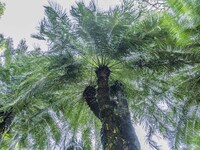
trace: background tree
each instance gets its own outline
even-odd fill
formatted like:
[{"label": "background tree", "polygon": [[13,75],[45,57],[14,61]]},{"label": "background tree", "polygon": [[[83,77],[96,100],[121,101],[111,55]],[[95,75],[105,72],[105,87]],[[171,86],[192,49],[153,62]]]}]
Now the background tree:
[{"label": "background tree", "polygon": [[174,95],[179,101],[181,107],[177,109],[181,110],[179,114],[181,119],[176,123],[183,125],[179,125],[176,131],[175,138],[172,145],[177,148],[175,143],[184,141],[182,145],[185,149],[199,149],[200,147],[199,139],[200,125],[199,126],[200,121],[199,112],[200,112],[199,105],[199,70],[199,38],[199,27],[200,23],[199,18],[200,14],[199,11],[200,7],[198,1],[194,0],[190,1],[182,0],[174,1],[168,0],[167,2],[170,7],[169,11],[165,13],[163,19],[163,23],[169,30],[172,36],[177,43],[178,46],[181,47],[180,52],[184,54],[187,54],[189,58],[194,62],[183,69],[182,68],[178,74],[171,78],[171,82],[176,83],[178,82],[179,84],[175,86],[176,90]]},{"label": "background tree", "polygon": [[[0,71],[1,69],[0,82],[1,87],[0,90],[0,95],[2,96],[1,98],[1,102],[0,106],[3,107],[3,103],[6,103],[2,101],[4,101],[6,96],[11,94],[11,87],[8,86],[12,81],[10,74],[11,74],[10,69],[11,57],[11,53],[10,48],[12,44],[12,40],[10,39],[5,39],[2,34],[1,36],[0,43],[1,50],[4,50],[4,54],[2,51],[0,59],[1,60],[1,64]],[[8,110],[4,110],[0,112],[1,123],[0,124],[0,135],[2,135],[6,129],[10,124],[12,119],[12,110],[10,109]]]}]

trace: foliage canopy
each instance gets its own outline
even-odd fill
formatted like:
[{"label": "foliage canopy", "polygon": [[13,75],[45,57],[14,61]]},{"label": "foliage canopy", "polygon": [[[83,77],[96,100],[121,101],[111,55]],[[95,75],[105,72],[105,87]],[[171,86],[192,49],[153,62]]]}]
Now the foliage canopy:
[{"label": "foliage canopy", "polygon": [[[18,48],[14,49],[10,40],[1,36],[0,43],[4,48],[3,59],[0,69],[0,84],[2,88],[0,90],[0,109],[1,113],[5,114],[11,110],[10,121],[8,126],[4,127],[1,141],[1,145],[12,148],[16,147],[31,149],[52,149],[56,148],[65,149],[85,149],[100,148],[100,135],[99,131],[101,127],[100,121],[95,116],[87,105],[83,97],[83,92],[86,87],[90,85],[95,86],[97,78],[94,73],[97,67],[105,65],[109,67],[111,71],[111,78],[108,84],[112,85],[117,79],[122,83],[127,98],[134,123],[139,123],[145,127],[148,133],[147,138],[150,145],[156,149],[159,148],[152,138],[156,133],[161,133],[165,138],[169,140],[171,148],[176,150],[180,145],[190,149],[198,149],[200,145],[199,140],[200,125],[199,106],[199,46],[198,42],[199,36],[197,31],[199,31],[199,7],[194,0],[190,2],[183,0],[174,1],[168,0],[168,4],[173,13],[165,12],[161,15],[156,12],[151,10],[147,11],[140,4],[135,1],[124,1],[121,5],[107,11],[102,11],[97,8],[93,2],[88,6],[81,2],[71,8],[70,17],[57,3],[50,3],[49,6],[45,6],[45,17],[41,22],[39,28],[39,33],[31,36],[35,38],[46,41],[48,45],[48,51],[40,51],[39,48],[32,51],[27,51],[27,47],[23,39],[19,44]],[[90,138],[95,139],[90,143]],[[184,22],[185,26],[181,26]]]}]

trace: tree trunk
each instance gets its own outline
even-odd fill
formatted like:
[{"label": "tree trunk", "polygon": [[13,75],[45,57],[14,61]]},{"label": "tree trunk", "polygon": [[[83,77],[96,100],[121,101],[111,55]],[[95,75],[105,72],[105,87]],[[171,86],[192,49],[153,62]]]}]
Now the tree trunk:
[{"label": "tree trunk", "polygon": [[[112,91],[110,92],[109,84],[108,83],[110,72],[109,68],[106,66],[101,66],[96,70],[97,80],[97,97],[99,113],[99,117],[102,123],[101,135],[101,139],[103,148],[103,150],[140,150],[140,145],[134,129],[132,125],[127,101],[124,97],[122,89],[120,86],[119,82],[116,82],[114,86],[111,87]],[[116,94],[112,95],[112,92]]]}]

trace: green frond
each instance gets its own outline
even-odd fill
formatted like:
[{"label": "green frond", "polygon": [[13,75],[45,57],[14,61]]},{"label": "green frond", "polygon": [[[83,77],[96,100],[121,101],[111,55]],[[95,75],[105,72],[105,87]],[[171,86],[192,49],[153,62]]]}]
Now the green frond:
[{"label": "green frond", "polygon": [[[67,15],[65,10],[57,4],[52,2],[45,6],[45,17],[41,22],[39,28],[39,33],[32,35],[35,38],[46,41],[49,47],[48,52],[43,52],[35,50],[31,52],[27,51],[26,43],[22,40],[17,49],[12,48],[12,42],[0,37],[0,47],[5,49],[5,56],[3,56],[3,62],[0,66],[0,112],[4,113],[11,109],[14,115],[9,125],[5,127],[2,136],[1,143],[4,147],[12,149],[58,149],[61,147],[65,149],[101,149],[100,138],[100,134],[101,122],[91,110],[83,96],[84,89],[89,85],[96,86],[96,79],[95,70],[100,66],[107,66],[111,71],[109,83],[110,88],[114,82],[119,81],[122,85],[124,97],[128,100],[133,122],[142,124],[148,132],[147,139],[150,145],[157,149],[156,143],[152,140],[152,136],[156,133],[160,133],[169,140],[171,148],[178,149],[179,146],[184,144],[190,149],[193,145],[195,148],[199,146],[199,98],[200,94],[199,73],[199,35],[198,37],[199,25],[199,5],[195,7],[196,0],[191,1],[181,0],[176,1],[168,0],[169,5],[173,13],[167,12],[159,15],[153,12],[147,14],[140,2],[125,0],[122,4],[105,12],[98,10],[92,1],[87,7],[83,2],[78,2],[70,9],[71,16]],[[5,116],[0,116],[4,120]]]},{"label": "green frond", "polygon": [[189,45],[193,43],[198,43],[199,38],[198,31],[200,21],[199,18],[199,7],[198,2],[194,0],[190,1],[183,0],[173,1],[169,0],[168,2],[171,7],[169,12],[166,12],[165,16],[164,14],[163,22],[170,30],[172,34],[176,39],[179,45]]}]

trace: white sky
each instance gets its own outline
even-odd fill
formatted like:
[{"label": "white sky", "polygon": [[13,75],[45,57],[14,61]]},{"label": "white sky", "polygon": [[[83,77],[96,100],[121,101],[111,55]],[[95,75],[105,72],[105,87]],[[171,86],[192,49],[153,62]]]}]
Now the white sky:
[{"label": "white sky", "polygon": [[[36,27],[40,24],[39,23],[44,16],[44,10],[43,6],[48,5],[48,1],[46,0],[0,0],[2,2],[6,4],[6,9],[3,16],[1,17],[0,22],[0,33],[4,33],[4,36],[13,38],[15,47],[18,44],[21,39],[26,39],[27,41],[27,45],[28,45],[31,50],[33,46],[34,45],[38,43],[44,47],[45,44],[42,42],[32,38],[30,38],[30,34],[37,33]],[[115,4],[120,2],[122,0],[99,0],[98,4],[100,8],[104,8],[105,9],[109,8],[109,6],[114,6]],[[71,5],[75,5],[76,0],[56,0],[56,2],[68,10],[70,9]],[[88,4],[89,0],[83,0]]]},{"label": "white sky", "polygon": [[[44,16],[44,10],[43,6],[47,5],[49,1],[45,0],[0,0],[2,2],[6,4],[6,9],[3,16],[0,19],[0,33],[4,35],[6,37],[11,37],[14,41],[14,47],[18,44],[21,39],[26,39],[28,45],[30,50],[33,48],[33,45],[40,45],[42,49],[46,48],[45,43],[42,42],[37,40],[30,37],[31,34],[36,33],[37,33],[37,27],[39,23]],[[144,131],[141,126],[137,126],[139,127],[136,127],[136,132],[137,134],[143,150],[150,150],[149,146],[145,144],[145,135]],[[98,7],[102,9],[107,9],[111,6],[113,6],[123,0],[95,0],[98,1]],[[68,10],[70,9],[71,5],[75,5],[75,0],[56,0],[56,2]],[[159,140],[157,144],[162,145],[161,150],[169,150],[168,145],[167,147],[167,142],[163,140]],[[88,4],[88,0],[84,0],[87,2]]]}]

